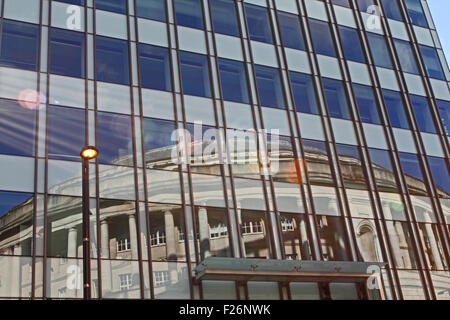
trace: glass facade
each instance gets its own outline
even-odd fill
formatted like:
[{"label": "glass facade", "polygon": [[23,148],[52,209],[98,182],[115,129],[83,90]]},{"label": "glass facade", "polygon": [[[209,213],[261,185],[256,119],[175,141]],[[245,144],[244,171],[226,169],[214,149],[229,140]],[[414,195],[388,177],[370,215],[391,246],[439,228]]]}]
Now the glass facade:
[{"label": "glass facade", "polygon": [[425,0],[150,0],[2,0],[0,10],[0,270],[0,298],[65,299],[82,298],[82,168],[79,153],[84,145],[97,146],[100,156],[89,163],[92,298],[128,299],[364,299],[363,291],[357,283],[229,281],[194,280],[194,268],[208,257],[325,261],[386,262],[382,272],[386,299],[450,299],[450,185],[449,181],[450,73]]}]

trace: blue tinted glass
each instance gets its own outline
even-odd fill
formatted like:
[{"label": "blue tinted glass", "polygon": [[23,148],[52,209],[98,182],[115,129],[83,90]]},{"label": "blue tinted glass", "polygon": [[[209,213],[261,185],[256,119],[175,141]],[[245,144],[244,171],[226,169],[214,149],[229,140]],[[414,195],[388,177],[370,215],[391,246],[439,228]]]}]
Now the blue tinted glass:
[{"label": "blue tinted glass", "polygon": [[397,39],[394,39],[394,42],[397,53],[399,57],[400,62],[402,71],[411,73],[416,74],[418,74],[418,71],[415,57],[411,48],[411,46],[409,42]]},{"label": "blue tinted glass", "polygon": [[98,122],[97,127],[98,147],[101,151],[98,156],[99,162],[105,164],[113,164],[132,165],[133,161],[132,157],[133,153],[133,149],[131,137],[131,118],[128,116],[98,112],[97,120]]},{"label": "blue tinted glass", "polygon": [[85,0],[57,0],[60,2],[68,3],[78,5],[83,5],[85,4]]},{"label": "blue tinted glass", "polygon": [[388,90],[383,90],[383,94],[389,117],[391,124],[394,127],[409,129],[409,124],[406,113],[405,114],[405,109],[403,101],[399,92]]},{"label": "blue tinted glass", "polygon": [[31,24],[13,21],[4,20],[2,26],[2,32],[0,62],[0,66],[13,67],[30,70],[37,70],[38,58],[39,34],[39,26]]},{"label": "blue tinted glass", "polygon": [[342,43],[344,50],[345,59],[365,63],[365,58],[361,46],[360,38],[356,29],[345,27],[339,26],[339,31]]},{"label": "blue tinted glass", "polygon": [[124,84],[129,84],[129,74],[128,45],[126,41],[97,36],[96,37],[96,75],[98,81],[103,81]]},{"label": "blue tinted glass", "polygon": [[411,22],[416,25],[428,28],[428,25],[420,0],[405,0],[408,11],[408,13],[411,19]]},{"label": "blue tinted glass", "polygon": [[139,44],[139,58],[140,68],[141,86],[146,88],[170,91],[172,87],[171,84],[171,71],[169,53],[168,49],[166,48],[143,44]]},{"label": "blue tinted glass", "polygon": [[369,148],[369,152],[370,160],[372,164],[374,171],[380,173],[375,175],[375,179],[378,187],[378,191],[398,191],[397,182],[393,170],[392,161],[389,152],[385,150],[373,149]]},{"label": "blue tinted glass", "polygon": [[420,49],[425,65],[427,72],[429,77],[438,79],[445,80],[445,76],[440,62],[439,57],[435,48],[430,47],[422,45],[419,45]]},{"label": "blue tinted glass", "polygon": [[33,194],[22,193],[10,192],[6,192],[2,191],[1,193],[0,191],[0,217],[4,216],[9,211],[15,207],[20,205],[27,201],[27,200],[32,199]]},{"label": "blue tinted glass", "polygon": [[239,36],[238,21],[237,23],[236,10],[234,0],[210,0],[214,30],[214,32],[235,36]]},{"label": "blue tinted glass", "polygon": [[115,12],[118,13],[126,14],[126,1],[128,0],[95,0],[95,7],[98,9]]},{"label": "blue tinted glass", "polygon": [[423,181],[423,175],[420,163],[418,158],[415,154],[405,153],[401,153],[400,151],[399,155],[403,171],[406,175],[416,178]]},{"label": "blue tinted glass", "polygon": [[299,112],[318,114],[318,111],[316,97],[313,81],[310,75],[294,72],[290,72],[290,77],[291,83],[296,109]]},{"label": "blue tinted glass", "polygon": [[302,50],[304,50],[304,43],[302,31],[298,15],[278,12],[278,21],[281,34],[282,41],[284,46],[287,47]]},{"label": "blue tinted glass", "polygon": [[332,56],[336,56],[335,49],[330,29],[328,23],[313,19],[309,19],[311,35],[316,53],[326,55]]},{"label": "blue tinted glass", "polygon": [[358,108],[362,122],[377,124],[381,124],[378,111],[377,104],[375,100],[374,93],[372,88],[364,85],[353,84],[354,91]]},{"label": "blue tinted glass", "polygon": [[285,104],[280,77],[279,70],[275,68],[268,67],[257,65],[255,65],[255,72],[258,90],[261,105],[264,106],[280,108],[285,108]]},{"label": "blue tinted glass", "polygon": [[65,159],[70,160],[80,160],[80,151],[85,145],[85,110],[52,106],[49,106],[47,119],[48,123],[48,154],[49,158]]},{"label": "blue tinted glass", "polygon": [[207,58],[208,57],[204,55],[185,52],[180,52],[180,61],[182,77],[182,85],[184,94],[194,95],[207,97],[211,97],[210,81],[209,74],[209,68]]},{"label": "blue tinted glass", "polygon": [[203,22],[202,5],[201,0],[175,0],[176,21],[178,25],[194,28],[203,29]]},{"label": "blue tinted glass", "polygon": [[267,10],[267,8],[249,4],[245,2],[245,12],[246,10],[247,22],[251,41],[252,40],[259,41],[269,43],[273,43],[271,27]]},{"label": "blue tinted glass", "polygon": [[350,115],[348,107],[347,100],[345,92],[342,81],[325,78],[323,78],[323,86],[325,93],[326,100],[328,108],[329,114],[332,117],[350,119]]},{"label": "blue tinted glass", "polygon": [[383,8],[384,6],[385,13],[388,18],[402,21],[403,20],[400,9],[399,8],[398,0],[382,0]]},{"label": "blue tinted glass", "polygon": [[445,130],[447,135],[450,135],[450,101],[437,100],[437,104],[444,127]]},{"label": "blue tinted glass", "polygon": [[359,8],[359,10],[364,12],[368,12],[369,7],[375,5],[374,0],[357,0]]},{"label": "blue tinted glass", "polygon": [[447,161],[443,158],[432,157],[428,157],[428,160],[434,181],[436,186],[443,191],[448,194],[450,194],[450,180],[448,168],[448,158]]},{"label": "blue tinted glass", "polygon": [[161,21],[166,21],[166,9],[165,4],[166,0],[136,0],[136,15],[139,17],[151,19]]},{"label": "blue tinted glass", "polygon": [[384,36],[373,33],[368,32],[367,35],[373,59],[376,66],[388,68],[392,68],[392,64],[391,59]]},{"label": "blue tinted glass", "polygon": [[[172,157],[172,151],[176,150],[176,141],[172,140],[172,135],[175,129],[175,123],[171,121],[160,120],[144,118],[143,121],[143,128],[146,164],[148,168],[173,169],[174,167],[174,159],[170,160]],[[167,163],[172,164],[168,167]]]},{"label": "blue tinted glass", "polygon": [[84,59],[85,55],[84,48],[84,34],[79,32],[51,28],[50,35],[50,72],[56,74],[77,77],[84,77]]},{"label": "blue tinted glass", "polygon": [[415,115],[417,121],[419,126],[419,130],[423,132],[436,133],[436,131],[429,105],[427,98],[421,96],[411,95],[410,96]]},{"label": "blue tinted glass", "polygon": [[247,80],[244,63],[237,61],[219,58],[219,67],[223,96],[224,100],[227,100],[245,103],[249,103]]},{"label": "blue tinted glass", "polygon": [[332,0],[332,3],[336,5],[340,5],[343,6],[350,8],[349,0]]},{"label": "blue tinted glass", "polygon": [[35,137],[35,126],[36,114],[34,110],[28,109],[25,101],[20,104],[14,101],[0,99],[0,153],[7,154],[30,156],[34,155]]}]

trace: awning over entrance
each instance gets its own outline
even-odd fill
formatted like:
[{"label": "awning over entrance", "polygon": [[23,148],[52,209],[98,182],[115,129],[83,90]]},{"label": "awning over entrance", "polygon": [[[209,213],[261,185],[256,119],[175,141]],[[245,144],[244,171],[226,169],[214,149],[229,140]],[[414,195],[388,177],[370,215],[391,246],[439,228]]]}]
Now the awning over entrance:
[{"label": "awning over entrance", "polygon": [[[208,257],[195,268],[195,280],[261,281],[292,282],[365,282],[376,271],[381,269],[387,263],[371,262],[349,262],[327,261],[305,261],[261,259],[226,258],[218,257]],[[376,280],[381,281],[379,273]]]}]

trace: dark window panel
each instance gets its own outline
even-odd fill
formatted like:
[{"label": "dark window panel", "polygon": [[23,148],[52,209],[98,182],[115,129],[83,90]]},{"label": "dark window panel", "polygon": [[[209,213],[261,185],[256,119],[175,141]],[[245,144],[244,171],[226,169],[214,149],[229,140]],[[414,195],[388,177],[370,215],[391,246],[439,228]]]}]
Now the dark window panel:
[{"label": "dark window panel", "polygon": [[136,0],[136,15],[139,17],[161,21],[166,22],[166,0]]},{"label": "dark window panel", "polygon": [[422,56],[427,72],[428,76],[431,78],[436,78],[442,80],[446,80],[438,54],[435,48],[422,45],[419,45],[419,46]]},{"label": "dark window panel", "polygon": [[344,6],[345,7],[350,8],[349,0],[332,0],[332,3],[336,5]]},{"label": "dark window panel", "polygon": [[384,36],[369,32],[368,31],[367,35],[373,59],[375,65],[379,67],[383,67],[392,69],[392,62],[391,57],[389,53],[386,41]]},{"label": "dark window panel", "polygon": [[372,6],[377,5],[374,2],[374,0],[357,0],[357,1],[359,8],[360,11],[366,12],[370,11],[368,9]]},{"label": "dark window panel", "polygon": [[360,39],[357,30],[352,28],[347,27],[339,26],[339,31],[344,51],[345,59],[365,63],[366,61],[364,54],[362,50]]},{"label": "dark window panel", "polygon": [[175,0],[175,9],[176,19],[177,25],[199,29],[203,29],[203,25],[202,2],[201,0]]},{"label": "dark window panel", "polygon": [[300,50],[305,50],[302,30],[299,18],[297,15],[280,12],[278,12],[278,20],[282,41],[284,47],[292,48]]},{"label": "dark window panel", "polygon": [[296,109],[299,112],[310,113],[315,114],[319,114],[316,98],[316,95],[313,80],[310,75],[294,72],[290,72],[290,77],[291,83]]},{"label": "dark window panel", "polygon": [[85,41],[83,33],[53,28],[51,28],[50,35],[50,72],[56,74],[67,76],[80,77],[84,77],[85,62],[84,60],[85,54],[84,47]]},{"label": "dark window panel", "polygon": [[218,62],[223,95],[224,100],[228,100],[232,101],[245,103],[249,103],[248,87],[247,83],[247,79],[244,62],[237,61],[220,58]]},{"label": "dark window panel", "polygon": [[447,198],[450,194],[450,184],[449,167],[448,159],[441,158],[435,157],[428,157],[428,160],[436,187],[447,194]]},{"label": "dark window panel", "polygon": [[427,98],[421,96],[411,95],[410,96],[415,115],[417,122],[418,122],[419,130],[423,132],[436,133],[436,129],[431,112],[429,103]]},{"label": "dark window panel", "polygon": [[377,124],[381,124],[379,115],[378,108],[375,98],[373,88],[368,86],[353,84],[354,91],[358,108],[362,122]]},{"label": "dark window panel", "polygon": [[238,22],[236,14],[236,10],[234,0],[210,0],[211,9],[212,13],[212,17],[214,32],[239,37],[239,31]]},{"label": "dark window panel", "polygon": [[437,104],[440,114],[441,119],[444,127],[444,129],[447,135],[450,136],[450,101],[438,100],[437,99]]},{"label": "dark window panel", "polygon": [[179,53],[180,57],[180,66],[181,70],[182,80],[183,93],[186,94],[207,97],[211,97],[210,79],[210,75],[208,61],[207,56],[201,54],[197,54],[183,51]]},{"label": "dark window panel", "polygon": [[323,85],[327,104],[329,113],[331,117],[341,118],[346,119],[350,119],[350,116],[347,99],[342,81],[325,78],[323,78]]},{"label": "dark window panel", "polygon": [[414,195],[428,196],[428,194],[423,175],[421,163],[417,155],[408,153],[399,153],[400,160],[405,177],[409,192]]},{"label": "dark window panel", "polygon": [[335,57],[336,53],[333,41],[333,37],[328,23],[321,21],[313,19],[309,19],[311,35],[316,53]]},{"label": "dark window panel", "polygon": [[141,86],[145,88],[155,89],[168,91],[172,91],[171,76],[171,68],[169,50],[166,48],[143,44],[139,44],[139,55]]},{"label": "dark window panel", "polygon": [[390,121],[392,126],[395,127],[406,129],[410,128],[408,119],[406,114],[403,100],[399,92],[384,89],[383,92],[384,99],[389,116]]},{"label": "dark window panel", "polygon": [[403,21],[403,19],[399,6],[398,0],[382,0],[382,2],[387,18]]},{"label": "dark window panel", "polygon": [[271,26],[268,13],[267,8],[249,4],[245,2],[245,9],[250,39],[252,40],[269,43],[273,43],[272,33]]},{"label": "dark window panel", "polygon": [[127,0],[95,0],[95,5],[96,9],[98,9],[115,12],[117,13],[126,14],[127,10]]},{"label": "dark window panel", "polygon": [[420,0],[405,0],[408,12],[409,15],[413,24],[427,28],[428,28],[428,24],[421,4]]},{"label": "dark window panel", "polygon": [[396,47],[397,54],[399,57],[401,68],[403,72],[413,73],[414,74],[419,74],[418,70],[416,60],[410,44],[409,42],[398,39],[394,39],[395,49]]},{"label": "dark window panel", "polygon": [[263,106],[279,108],[285,108],[285,103],[281,81],[279,71],[278,69],[259,65],[255,65],[255,72],[258,90],[261,105]]},{"label": "dark window panel", "polygon": [[96,70],[97,80],[128,85],[129,83],[129,69],[128,46],[126,41],[115,39],[98,36],[96,36]]},{"label": "dark window panel", "polygon": [[326,216],[317,216],[318,222],[318,229],[322,251],[323,256],[325,261],[348,261],[350,258],[348,250],[346,247],[347,235],[346,237],[345,225],[340,217]]}]

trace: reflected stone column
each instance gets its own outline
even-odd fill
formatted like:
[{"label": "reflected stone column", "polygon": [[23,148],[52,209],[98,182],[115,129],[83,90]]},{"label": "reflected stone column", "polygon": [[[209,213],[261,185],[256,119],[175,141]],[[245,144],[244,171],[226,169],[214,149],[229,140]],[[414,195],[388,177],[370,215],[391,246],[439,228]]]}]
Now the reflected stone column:
[{"label": "reflected stone column", "polygon": [[77,227],[70,227],[68,230],[68,234],[67,251],[67,255],[69,258],[73,258],[77,257],[77,242],[78,232],[76,228]]},{"label": "reflected stone column", "polygon": [[210,245],[210,234],[208,220],[207,209],[205,208],[199,208],[198,213],[199,232],[200,242],[200,246],[201,258],[202,260],[210,256],[211,256]]},{"label": "reflected stone column", "polygon": [[[172,212],[170,210],[166,210],[164,213],[165,232],[166,240],[166,259],[169,261],[177,261],[177,247],[176,249],[177,242],[175,230],[175,226]],[[168,262],[169,280],[170,278],[171,283],[178,283],[178,278],[177,263],[175,262]]]},{"label": "reflected stone column", "polygon": [[404,262],[404,266],[408,268],[412,266],[408,250],[408,244],[403,231],[402,224],[401,222],[394,221],[394,226],[396,233],[398,237],[399,244],[399,248],[401,251],[401,255],[402,259]]},{"label": "reflected stone column", "polygon": [[137,234],[136,219],[134,214],[129,214],[128,217],[129,224],[130,242],[131,251],[132,255],[131,259],[138,259],[138,251]]},{"label": "reflected stone column", "polygon": [[246,253],[244,237],[242,233],[242,213],[240,207],[240,203],[238,203],[238,208],[236,208],[236,212],[238,220],[238,227],[240,231],[240,241],[242,249],[242,258],[244,258],[246,257]]},{"label": "reflected stone column", "polygon": [[101,243],[101,257],[104,258],[109,259],[110,257],[109,238],[109,223],[107,219],[102,219],[100,222]]},{"label": "reflected stone column", "polygon": [[309,241],[307,235],[306,221],[306,217],[304,215],[300,215],[299,218],[299,227],[301,246],[300,245],[301,255],[301,260],[310,260],[310,254]]},{"label": "reflected stone column", "polygon": [[[442,270],[444,269],[440,256],[437,243],[431,226],[430,224],[425,224],[425,227],[429,242],[430,248],[432,252],[432,256],[434,257],[435,266],[438,270]],[[422,238],[426,238],[424,236],[423,234]],[[430,262],[430,268],[431,266],[431,260]]]}]

